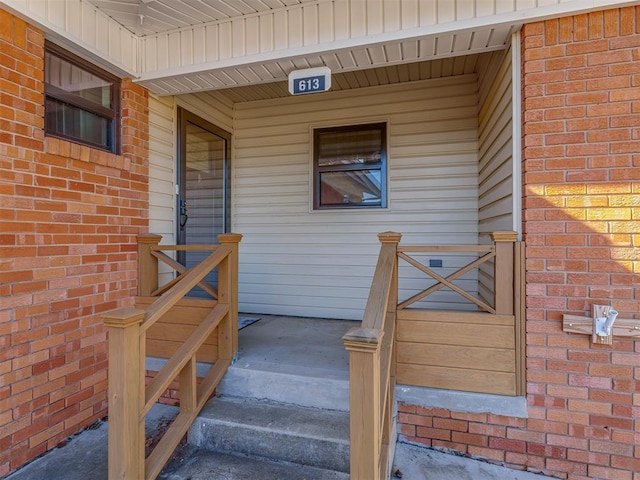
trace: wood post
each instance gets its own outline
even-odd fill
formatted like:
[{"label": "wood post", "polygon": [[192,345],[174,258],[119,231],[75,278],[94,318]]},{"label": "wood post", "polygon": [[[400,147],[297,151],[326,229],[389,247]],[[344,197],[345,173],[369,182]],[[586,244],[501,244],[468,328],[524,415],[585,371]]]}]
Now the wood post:
[{"label": "wood post", "polygon": [[514,280],[514,245],[517,240],[517,232],[511,231],[499,231],[492,233],[492,238],[495,243],[496,253],[494,279],[494,289],[495,303],[494,307],[497,314],[514,315],[514,299],[516,286]]},{"label": "wood post", "polygon": [[145,456],[144,447],[145,442],[144,419],[139,419],[144,397],[144,362],[145,356],[144,339],[140,337],[140,326],[146,313],[142,310],[131,308],[124,308],[103,314],[102,318],[108,330],[108,362],[109,366],[108,377],[108,403],[109,421],[108,444],[108,479],[113,480],[137,480],[145,478],[144,463]]},{"label": "wood post", "polygon": [[158,245],[162,238],[162,235],[152,234],[143,234],[137,235],[138,251],[138,296],[150,296],[158,287],[158,259],[151,254],[151,247]]},{"label": "wood post", "polygon": [[[242,238],[242,234],[230,233],[217,235],[219,243],[230,247],[232,251],[227,261],[229,288],[230,288],[228,301],[229,305],[229,327],[231,338],[231,348],[230,357],[223,357],[221,352],[220,358],[233,358],[238,350],[238,286],[239,244]],[[219,276],[219,301],[222,301],[222,282],[226,282],[221,273]],[[219,342],[218,349],[222,347]],[[221,264],[220,271],[224,268]]]},{"label": "wood post", "polygon": [[395,321],[397,306],[397,267],[397,248],[402,234],[391,232],[386,232],[377,235],[382,245],[361,327],[352,328],[343,338],[344,345],[349,352],[350,400],[350,479],[355,480],[381,480],[387,477],[387,471],[391,433],[392,414],[395,385]]},{"label": "wood post", "polygon": [[349,353],[350,401],[350,480],[381,480],[379,466],[381,451],[382,433],[380,428],[383,414],[381,405],[380,362],[379,363],[381,339],[374,331],[354,328],[343,337],[344,344]]}]

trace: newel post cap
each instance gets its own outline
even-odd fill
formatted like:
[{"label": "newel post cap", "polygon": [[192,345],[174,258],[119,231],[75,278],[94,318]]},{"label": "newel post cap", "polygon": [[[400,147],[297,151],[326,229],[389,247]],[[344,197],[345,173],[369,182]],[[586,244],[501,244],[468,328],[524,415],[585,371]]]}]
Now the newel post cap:
[{"label": "newel post cap", "polygon": [[224,234],[219,234],[217,237],[219,242],[222,243],[238,243],[242,240],[243,236],[242,234],[236,233],[222,233]]},{"label": "newel post cap", "polygon": [[384,244],[385,243],[399,243],[402,237],[402,234],[400,233],[388,231],[389,232],[383,232],[378,234],[379,241]]},{"label": "newel post cap", "polygon": [[136,236],[137,242],[139,244],[159,244],[162,238],[162,235],[149,233],[144,233],[146,234],[140,234]]},{"label": "newel post cap", "polygon": [[517,241],[518,233],[514,231],[496,231],[491,234],[492,240],[495,242],[512,242],[512,243]]},{"label": "newel post cap", "polygon": [[143,310],[130,307],[115,310],[102,314],[101,317],[104,323],[107,327],[118,328],[126,328],[135,324],[140,324],[143,322],[146,312]]}]

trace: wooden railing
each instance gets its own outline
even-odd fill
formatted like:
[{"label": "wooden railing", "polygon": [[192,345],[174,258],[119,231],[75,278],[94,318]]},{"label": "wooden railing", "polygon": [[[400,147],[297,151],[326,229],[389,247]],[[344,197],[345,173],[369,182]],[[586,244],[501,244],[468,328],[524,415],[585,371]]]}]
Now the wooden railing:
[{"label": "wooden railing", "polygon": [[[238,246],[242,236],[237,234],[218,235],[219,245],[197,246],[158,246],[161,237],[157,235],[142,235],[138,237],[138,266],[139,272],[138,293],[140,297],[157,297],[145,310],[136,308],[120,309],[103,315],[109,338],[109,374],[108,395],[109,399],[108,474],[109,479],[139,480],[156,478],[195,418],[210,397],[229,366],[237,349],[237,292]],[[146,334],[161,317],[171,315],[171,311],[194,286],[198,286],[218,300],[183,344],[179,346],[163,367],[145,388]],[[167,388],[177,377],[179,384],[180,413],[145,460],[145,416]],[[217,331],[217,359],[202,381],[196,380],[196,354],[206,339]],[[203,250],[213,252],[199,264],[187,270],[161,250]],[[158,259],[176,269],[180,275],[166,286],[158,288]],[[218,266],[218,289],[204,281],[208,273]]]},{"label": "wooden railing", "polygon": [[[402,370],[396,371],[396,344],[402,340],[398,335],[397,319],[403,316],[413,319],[422,319],[424,310],[406,308],[445,287],[459,294],[485,315],[505,321],[509,319],[514,327],[514,350],[516,354],[516,371],[520,371],[520,383],[524,380],[524,366],[520,359],[524,344],[521,324],[523,316],[522,247],[515,232],[495,232],[492,236],[494,243],[489,245],[439,246],[399,246],[401,234],[389,232],[378,235],[382,244],[361,327],[352,328],[342,339],[349,353],[350,397],[350,418],[351,480],[379,480],[388,478],[392,453],[395,442],[394,421],[396,375],[401,375]],[[445,277],[408,255],[415,252],[458,254],[470,251],[480,257]],[[477,298],[452,282],[489,261],[493,261],[493,298],[488,302]],[[398,303],[398,264],[400,258],[437,281],[437,283]],[[470,315],[466,313],[444,312],[450,315]],[[438,317],[447,317],[442,312],[433,312]],[[420,331],[416,343],[425,336]],[[524,392],[523,387],[518,387],[517,392]]]},{"label": "wooden railing", "polygon": [[377,235],[382,244],[361,327],[352,328],[342,339],[349,354],[350,388],[350,476],[351,480],[380,480],[388,477],[391,460],[391,453],[395,443],[393,432],[393,411],[395,407],[395,317],[397,298],[397,247],[402,235],[390,232]]},{"label": "wooden railing", "polygon": [[[494,243],[486,245],[404,245],[398,247],[398,257],[438,282],[398,304],[398,310],[404,309],[443,288],[447,287],[461,296],[481,310],[493,314],[505,314],[512,315],[514,311],[514,243],[517,238],[516,232],[494,232],[491,236]],[[493,296],[491,304],[472,295],[452,282],[493,259],[494,264],[493,269]],[[477,259],[460,268],[445,278],[407,254],[410,253],[423,253],[460,254],[469,252],[481,255]]]}]

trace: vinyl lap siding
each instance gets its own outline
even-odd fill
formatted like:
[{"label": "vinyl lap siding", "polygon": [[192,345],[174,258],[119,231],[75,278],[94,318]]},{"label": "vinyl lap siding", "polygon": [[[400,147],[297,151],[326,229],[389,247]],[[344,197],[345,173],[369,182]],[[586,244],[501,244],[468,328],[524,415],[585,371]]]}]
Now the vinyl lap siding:
[{"label": "vinyl lap siding", "polygon": [[[496,52],[488,56],[484,56],[479,63],[480,97],[479,128],[479,217],[480,243],[491,243],[490,232],[513,230],[513,141],[512,105],[513,99],[512,88],[512,53],[510,48],[503,52]],[[493,261],[481,267],[479,276],[481,297],[488,299],[493,298]]]},{"label": "vinyl lap siding", "polygon": [[175,97],[178,105],[183,108],[199,116],[226,131],[232,133],[233,131],[233,107],[231,102],[223,97],[212,92],[202,92],[200,93],[188,94]]},{"label": "vinyl lap siding", "polygon": [[[247,312],[360,319],[365,305],[379,249],[377,233],[390,230],[402,232],[404,243],[477,243],[478,177],[477,148],[477,80],[475,74],[406,84],[236,104],[235,119],[233,186],[233,230],[244,235],[240,253],[240,310]],[[334,211],[311,211],[311,132],[313,127],[366,123],[388,121],[388,145],[389,207],[385,209]],[[459,300],[452,294],[438,292],[436,308],[454,305]],[[453,259],[440,272],[446,275],[461,259]],[[401,295],[411,295],[413,286],[407,284]]]},{"label": "vinyl lap siding", "polygon": [[[174,130],[174,97],[158,97],[150,94],[149,99],[149,170],[150,180],[149,184],[150,214],[149,224],[150,232],[163,235],[162,244],[175,244],[175,164],[176,138]],[[173,270],[162,263],[159,267],[160,271],[160,282],[165,283],[173,278]]]},{"label": "vinyl lap siding", "polygon": [[485,241],[489,233],[501,230],[513,230],[512,179],[513,168],[512,121],[512,76],[511,49],[484,57],[489,62],[480,62],[479,158],[480,164],[479,218],[481,235]]}]

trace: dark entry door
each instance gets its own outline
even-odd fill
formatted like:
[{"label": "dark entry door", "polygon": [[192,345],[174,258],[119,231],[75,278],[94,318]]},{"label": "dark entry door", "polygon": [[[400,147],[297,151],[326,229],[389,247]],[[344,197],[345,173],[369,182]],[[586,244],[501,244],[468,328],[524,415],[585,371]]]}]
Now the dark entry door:
[{"label": "dark entry door", "polygon": [[[177,211],[178,215],[177,223],[178,227],[177,238],[179,244],[186,245],[217,243],[217,235],[229,231],[230,209],[229,159],[231,137],[229,133],[217,127],[203,119],[183,109],[179,109],[178,114],[180,127],[179,136]],[[206,258],[207,252],[191,251],[179,253],[178,261],[189,268]],[[214,271],[208,278],[209,283],[217,284],[216,276]]]}]

